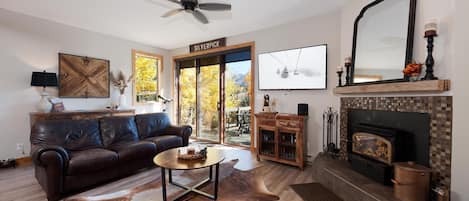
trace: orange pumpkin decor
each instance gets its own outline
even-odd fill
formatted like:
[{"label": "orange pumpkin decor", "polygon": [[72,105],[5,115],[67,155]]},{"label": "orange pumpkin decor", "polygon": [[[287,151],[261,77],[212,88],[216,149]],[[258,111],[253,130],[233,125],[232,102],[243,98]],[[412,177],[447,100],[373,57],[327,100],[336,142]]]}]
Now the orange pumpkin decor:
[{"label": "orange pumpkin decor", "polygon": [[403,71],[404,75],[409,76],[419,76],[421,73],[422,68],[423,64],[413,63],[412,64],[408,64],[404,70]]}]

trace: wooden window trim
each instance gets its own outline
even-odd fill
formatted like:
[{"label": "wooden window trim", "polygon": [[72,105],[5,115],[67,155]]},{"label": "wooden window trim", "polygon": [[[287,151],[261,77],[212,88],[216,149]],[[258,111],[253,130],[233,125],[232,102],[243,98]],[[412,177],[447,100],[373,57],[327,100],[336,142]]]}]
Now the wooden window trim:
[{"label": "wooden window trim", "polygon": [[[160,93],[161,88],[162,90],[161,83],[162,74],[164,69],[164,65],[163,56],[158,54],[132,49],[132,74],[135,75],[136,71],[136,58],[139,54],[140,55],[147,57],[154,58],[158,60],[158,67],[157,71],[158,75],[157,82],[158,93]],[[144,105],[147,103],[138,103],[136,99],[136,87],[135,78],[132,82],[132,103],[134,106],[137,105]]]}]

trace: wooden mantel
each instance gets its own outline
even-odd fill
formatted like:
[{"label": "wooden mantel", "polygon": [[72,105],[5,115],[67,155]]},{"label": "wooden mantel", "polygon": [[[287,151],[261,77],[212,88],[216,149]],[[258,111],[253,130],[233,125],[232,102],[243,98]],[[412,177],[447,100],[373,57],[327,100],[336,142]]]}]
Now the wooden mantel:
[{"label": "wooden mantel", "polygon": [[334,94],[358,94],[381,93],[439,93],[451,90],[450,89],[450,80],[432,80],[428,81],[407,82],[389,83],[380,84],[360,85],[342,87],[338,87],[334,89]]}]

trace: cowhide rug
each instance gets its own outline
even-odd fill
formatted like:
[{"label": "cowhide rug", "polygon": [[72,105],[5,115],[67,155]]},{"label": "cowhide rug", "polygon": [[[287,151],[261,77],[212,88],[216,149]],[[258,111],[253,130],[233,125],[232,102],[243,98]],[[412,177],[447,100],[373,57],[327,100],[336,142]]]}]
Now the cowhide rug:
[{"label": "cowhide rug", "polygon": [[[263,173],[263,167],[261,166],[251,170],[243,171],[233,168],[239,160],[233,160],[220,164],[219,190],[218,201],[272,201],[279,200],[279,197],[268,191],[265,185],[262,177]],[[125,190],[109,194],[85,197],[72,197],[64,200],[67,201],[162,201],[161,180],[159,176],[157,179],[149,183],[144,184],[133,189]],[[173,171],[173,180],[184,185],[191,186],[208,177],[208,169],[200,169],[202,170],[179,171]],[[172,200],[184,190],[167,183],[168,200]],[[204,201],[209,200],[201,196],[192,194],[187,196],[184,200]],[[200,189],[213,195],[213,184],[211,183]]]}]

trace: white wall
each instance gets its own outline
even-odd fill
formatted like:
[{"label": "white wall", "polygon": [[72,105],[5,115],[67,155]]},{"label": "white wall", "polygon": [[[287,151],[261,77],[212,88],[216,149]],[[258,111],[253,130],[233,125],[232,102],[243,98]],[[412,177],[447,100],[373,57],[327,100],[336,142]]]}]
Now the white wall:
[{"label": "white wall", "polygon": [[469,166],[468,154],[469,150],[469,125],[467,120],[469,112],[469,95],[468,91],[469,81],[468,77],[469,73],[469,64],[468,60],[469,46],[469,28],[467,20],[469,19],[469,1],[465,0],[455,0],[455,9],[453,29],[452,34],[453,40],[455,45],[451,52],[454,53],[453,74],[452,80],[453,84],[454,101],[453,128],[452,183],[452,201],[465,201],[469,200],[469,172],[468,174]]},{"label": "white wall", "polygon": [[[58,53],[60,52],[106,59],[110,60],[112,73],[121,69],[125,74],[130,75],[131,71],[131,49],[134,49],[156,53],[165,56],[165,73],[169,73],[170,60],[168,56],[168,51],[161,49],[87,31],[23,15],[0,9],[0,59],[1,63],[0,72],[0,120],[0,159],[23,157],[16,150],[16,144],[21,143],[25,145],[25,155],[29,155],[29,136],[30,132],[29,119],[29,112],[35,111],[35,107],[40,99],[39,92],[40,90],[30,86],[31,72],[46,70],[50,72],[58,72]],[[103,109],[112,102],[116,102],[119,94],[113,87],[110,99],[64,99],[65,108],[71,110],[94,109]],[[127,102],[131,104],[131,88],[126,90]],[[57,89],[48,89],[51,95],[57,96]],[[169,86],[170,80],[164,80],[163,86]]]},{"label": "white wall", "polygon": [[[258,54],[268,52],[328,43],[328,90],[322,90],[279,91],[259,91],[257,86],[258,82],[258,64],[256,60],[255,100],[255,112],[260,112],[262,107],[264,94],[269,94],[271,98],[277,105],[274,109],[279,112],[297,114],[297,103],[305,103],[309,104],[309,115],[307,124],[308,130],[307,134],[308,154],[314,157],[322,150],[322,113],[328,106],[332,106],[338,110],[338,99],[333,95],[332,90],[337,84],[336,68],[339,64],[340,42],[340,19],[338,11],[325,15],[306,19],[295,22],[259,31],[244,34],[227,38],[228,45],[232,45],[252,41],[256,42],[256,59]],[[188,48],[182,48],[171,51],[171,55],[178,55],[188,53]]]}]

